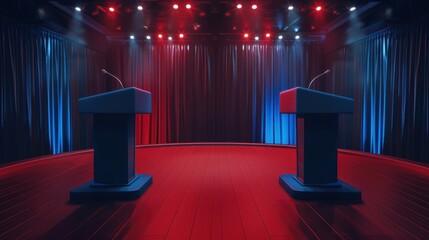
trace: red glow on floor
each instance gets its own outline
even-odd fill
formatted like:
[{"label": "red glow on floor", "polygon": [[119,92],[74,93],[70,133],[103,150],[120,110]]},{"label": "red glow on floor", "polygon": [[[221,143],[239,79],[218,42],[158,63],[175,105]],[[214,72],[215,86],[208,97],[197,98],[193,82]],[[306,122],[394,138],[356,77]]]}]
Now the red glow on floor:
[{"label": "red glow on floor", "polygon": [[429,178],[429,167],[381,156],[349,151],[340,151],[338,164],[339,178],[361,189],[363,202],[359,204],[350,204],[327,202],[295,201],[281,187],[278,182],[279,174],[296,172],[296,150],[292,147],[282,146],[234,144],[190,144],[140,147],[136,149],[136,172],[151,174],[154,180],[152,185],[138,200],[115,202],[95,202],[83,204],[68,204],[69,191],[92,178],[93,151],[86,151],[45,157],[0,168],[0,239],[100,239],[240,239],[426,239],[429,232]]}]

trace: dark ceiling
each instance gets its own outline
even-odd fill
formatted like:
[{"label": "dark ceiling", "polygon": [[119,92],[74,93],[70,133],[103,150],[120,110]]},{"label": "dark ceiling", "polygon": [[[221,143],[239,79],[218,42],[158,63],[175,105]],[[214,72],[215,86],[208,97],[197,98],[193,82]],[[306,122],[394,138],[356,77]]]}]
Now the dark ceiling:
[{"label": "dark ceiling", "polygon": [[[325,1],[318,3],[314,1],[283,1],[274,0],[268,1],[242,1],[242,9],[236,8],[238,1],[180,1],[90,1],[77,4],[73,1],[60,1],[61,6],[67,7],[70,11],[74,11],[75,6],[80,6],[84,15],[104,28],[109,35],[127,35],[131,33],[138,35],[155,34],[161,33],[166,34],[175,34],[184,33],[188,36],[221,35],[242,35],[247,32],[253,35],[263,35],[267,33],[275,34],[282,33],[294,33],[319,34],[324,32],[327,25],[344,14],[349,14],[349,8],[353,5],[344,1]],[[369,1],[357,1],[354,5],[359,8],[365,6]],[[179,9],[173,9],[173,3],[178,3]],[[190,10],[185,7],[186,3],[192,4]],[[314,9],[319,5],[323,7],[321,11]],[[140,5],[144,8],[141,12],[136,7]],[[294,10],[287,10],[290,5],[294,6]],[[257,4],[257,9],[252,9],[252,4]],[[109,11],[110,6],[114,8],[114,12]]]},{"label": "dark ceiling", "polygon": [[[221,1],[217,0],[193,1],[178,0],[174,1],[157,0],[99,1],[85,1],[61,0],[53,1],[41,0],[37,1],[25,0],[17,0],[7,4],[8,8],[1,10],[10,16],[11,13],[21,17],[32,16],[37,19],[44,14],[43,7],[48,6],[71,20],[76,21],[96,29],[106,35],[116,37],[126,37],[133,33],[136,37],[143,38],[147,35],[157,36],[158,34],[169,35],[177,35],[183,32],[187,37],[210,36],[231,36],[242,37],[244,33],[249,33],[252,37],[257,35],[261,37],[270,32],[272,38],[280,34],[291,37],[297,34],[312,36],[324,35],[334,25],[355,14],[364,15],[376,8],[384,7],[383,14],[375,17],[390,19],[392,21],[403,21],[428,12],[429,1],[405,0],[378,1],[358,0],[289,0]],[[353,14],[348,9],[353,6],[358,7]],[[178,3],[179,9],[173,9],[173,3]],[[81,13],[75,10],[76,5],[82,8]],[[237,3],[242,3],[243,8],[237,9]],[[192,4],[190,9],[184,8],[187,3]],[[257,10],[251,8],[251,4],[257,4]],[[320,12],[315,9],[319,5],[323,8]],[[294,10],[287,10],[290,5],[294,6]],[[140,4],[144,10],[136,9]],[[110,6],[114,8],[114,12],[109,11]],[[31,8],[33,7],[33,12],[29,12]]]}]

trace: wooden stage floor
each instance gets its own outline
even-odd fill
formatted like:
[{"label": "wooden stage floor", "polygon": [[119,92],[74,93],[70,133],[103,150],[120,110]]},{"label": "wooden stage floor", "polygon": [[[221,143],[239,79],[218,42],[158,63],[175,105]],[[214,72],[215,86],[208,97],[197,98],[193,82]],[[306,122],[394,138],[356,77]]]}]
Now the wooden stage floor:
[{"label": "wooden stage floor", "polygon": [[92,179],[92,150],[44,157],[18,163],[0,168],[0,239],[207,239],[414,239],[429,239],[429,167],[379,156],[347,151],[339,151],[339,178],[362,190],[362,203],[356,204],[298,201],[291,198],[279,185],[278,179],[281,174],[295,172],[295,148],[286,146],[234,144],[193,144],[189,145],[168,145],[152,147],[138,147],[136,151],[136,172],[153,175],[153,183],[142,197],[135,201],[68,204],[70,190]]}]

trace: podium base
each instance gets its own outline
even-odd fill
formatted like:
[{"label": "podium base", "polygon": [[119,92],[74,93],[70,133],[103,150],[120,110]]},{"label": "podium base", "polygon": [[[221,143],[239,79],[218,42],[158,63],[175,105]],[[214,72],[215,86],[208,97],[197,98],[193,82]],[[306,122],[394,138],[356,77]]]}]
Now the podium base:
[{"label": "podium base", "polygon": [[335,187],[331,184],[326,186],[320,185],[311,185],[307,186],[302,184],[296,179],[296,175],[289,174],[285,174],[280,176],[279,181],[280,184],[286,192],[288,192],[293,198],[301,200],[311,200],[334,201],[361,202],[361,191],[357,189],[350,185],[338,180],[338,187]]},{"label": "podium base", "polygon": [[70,193],[70,202],[78,202],[92,200],[102,201],[106,200],[107,201],[111,200],[116,201],[136,199],[140,197],[147,189],[152,183],[152,176],[145,174],[138,174],[129,185],[113,185],[110,187],[105,185],[102,187],[97,187],[95,183],[91,181],[74,189]]}]

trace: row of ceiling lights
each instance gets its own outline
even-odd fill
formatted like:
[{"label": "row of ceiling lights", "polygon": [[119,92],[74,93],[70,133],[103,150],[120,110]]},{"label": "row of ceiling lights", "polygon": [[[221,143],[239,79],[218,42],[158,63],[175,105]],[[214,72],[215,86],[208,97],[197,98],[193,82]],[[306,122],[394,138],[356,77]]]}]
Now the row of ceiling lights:
[{"label": "row of ceiling lights", "polygon": [[[250,38],[250,34],[246,33],[242,36],[246,39]],[[266,39],[270,39],[271,38],[271,34],[270,33],[266,33],[265,35]],[[162,34],[158,34],[157,36],[160,40],[164,39],[164,35]],[[132,40],[133,40],[136,38],[134,34],[132,34],[128,37]],[[182,33],[178,35],[180,39],[182,39],[186,36]],[[146,35],[146,39],[149,40],[153,39],[152,38],[152,36],[150,35]],[[283,39],[283,35],[279,35],[278,34],[277,39],[281,40]],[[260,38],[257,34],[255,37],[254,35],[254,40],[260,40]],[[295,35],[295,37],[293,37],[297,40],[300,39],[300,35]],[[167,38],[169,41],[173,40],[173,38],[172,36],[168,36]]]},{"label": "row of ceiling lights", "polygon": [[[322,11],[323,7],[321,5],[317,5],[313,8],[317,11]],[[243,7],[244,6],[240,3],[239,2],[236,6],[237,9],[242,9]],[[75,9],[75,10],[79,12],[83,10],[82,9],[80,6],[76,6]],[[179,5],[178,4],[174,4],[172,5],[173,9],[179,9]],[[143,10],[143,6],[142,5],[138,5],[137,8],[137,10],[141,11]],[[257,4],[252,4],[251,7],[254,10],[258,8]],[[186,9],[191,9],[191,4],[187,3],[185,6]],[[357,10],[355,6],[352,6],[348,9],[351,11]],[[112,12],[116,11],[115,10],[115,8],[113,7],[109,7],[109,11]],[[294,7],[293,5],[289,5],[288,8],[290,11],[294,9]]]}]

